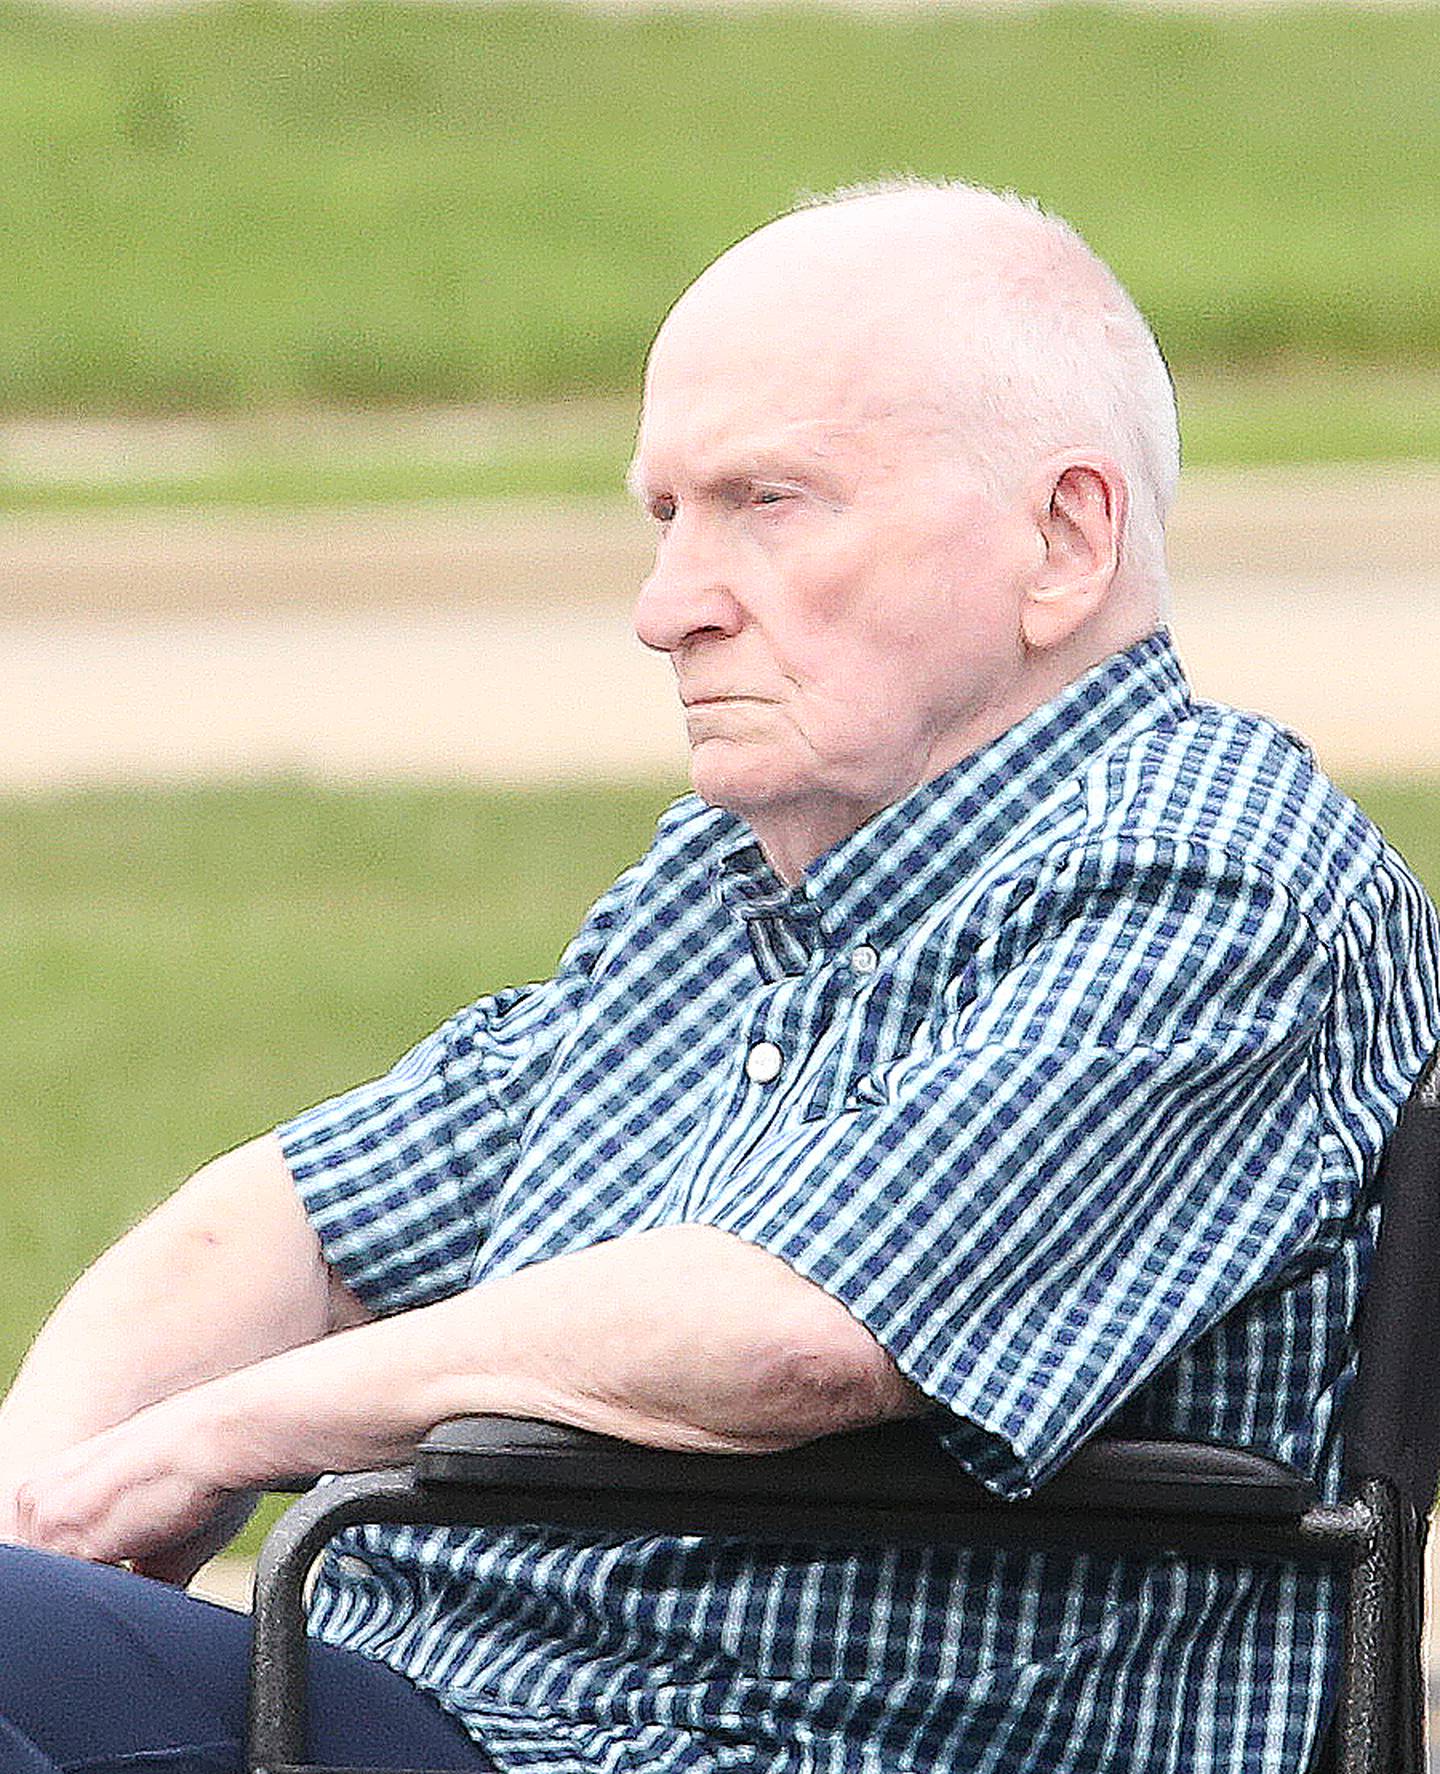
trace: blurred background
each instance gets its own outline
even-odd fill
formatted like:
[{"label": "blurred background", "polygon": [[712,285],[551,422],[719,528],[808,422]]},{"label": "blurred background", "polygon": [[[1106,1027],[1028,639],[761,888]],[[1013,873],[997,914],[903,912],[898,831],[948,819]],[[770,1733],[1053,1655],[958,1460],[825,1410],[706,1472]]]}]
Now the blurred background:
[{"label": "blurred background", "polygon": [[1188,473],[1174,532],[1177,634],[1199,689],[1295,724],[1440,891],[1440,768],[1427,692],[1440,678],[1434,536],[1440,490],[1440,12],[1430,6],[609,5],[210,0],[189,6],[0,4],[0,10],[0,642],[0,994],[9,1024],[0,1062],[0,1379],[77,1269],[201,1160],[380,1068],[455,1007],[499,983],[544,974],[593,895],[639,850],[685,768],[664,662],[644,657],[625,620],[648,540],[620,493],[645,345],[670,300],[721,248],[806,192],[906,171],[1018,188],[1074,220],[1154,320],[1181,389]]}]

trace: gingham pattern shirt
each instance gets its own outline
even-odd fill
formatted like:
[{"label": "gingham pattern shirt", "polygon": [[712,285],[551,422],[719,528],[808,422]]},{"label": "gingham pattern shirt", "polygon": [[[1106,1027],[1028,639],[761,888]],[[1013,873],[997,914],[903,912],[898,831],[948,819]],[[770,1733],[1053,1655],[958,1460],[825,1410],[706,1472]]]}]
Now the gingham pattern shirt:
[{"label": "gingham pattern shirt", "polygon": [[[548,982],[502,992],[464,1010],[381,1079],[300,1117],[281,1131],[291,1168],[329,1260],[375,1312],[402,1311],[583,1246],[662,1224],[702,1222],[764,1247],[843,1303],[939,1408],[935,1432],[959,1462],[1007,1497],[1041,1484],[1098,1425],[1244,1443],[1337,1484],[1337,1407],[1349,1376],[1352,1319],[1371,1241],[1375,1160],[1440,1028],[1435,910],[1396,855],[1293,738],[1263,719],[1191,700],[1167,638],[1160,633],[1113,657],[988,746],[884,811],[785,887],[737,818],[686,797],[662,817],[652,849],[599,902]],[[758,1550],[732,1538],[600,1536],[542,1530],[355,1530],[327,1559],[313,1604],[313,1631],[388,1663],[435,1693],[510,1774],[651,1774],[742,1769],[784,1774],[1267,1774],[1304,1767],[1317,1733],[1338,1634],[1330,1579],[1298,1568],[1019,1552]]]}]

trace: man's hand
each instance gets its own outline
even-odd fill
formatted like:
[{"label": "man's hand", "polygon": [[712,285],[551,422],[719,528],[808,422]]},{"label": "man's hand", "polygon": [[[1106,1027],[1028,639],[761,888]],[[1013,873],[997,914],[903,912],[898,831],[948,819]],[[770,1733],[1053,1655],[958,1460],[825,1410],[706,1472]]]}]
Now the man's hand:
[{"label": "man's hand", "polygon": [[0,1469],[0,1543],[9,1543],[18,1541],[16,1494],[23,1475]]},{"label": "man's hand", "polygon": [[138,1572],[182,1585],[238,1532],[253,1509],[254,1493],[230,1490],[223,1483],[201,1389],[163,1401],[41,1463],[13,1489],[10,1538],[33,1547],[106,1563],[129,1562]]},{"label": "man's hand", "polygon": [[[178,1581],[239,1530],[249,1505],[210,1482],[210,1502],[175,1509],[187,1473],[194,1482],[194,1447],[187,1448],[177,1426],[196,1403],[178,1404],[216,1376],[364,1320],[366,1312],[328,1269],[300,1203],[276,1139],[270,1134],[210,1163],[95,1263],[71,1290],[37,1340],[0,1412],[0,1538],[70,1549],[112,1514],[96,1502],[107,1475],[131,1461],[148,1470],[147,1494],[163,1502],[169,1550],[138,1554],[131,1534],[119,1551],[107,1529],[87,1556],[137,1559],[143,1568]],[[206,1523],[193,1544],[175,1522],[198,1513]],[[159,1415],[159,1400],[177,1399],[174,1411]],[[168,1435],[172,1452],[158,1451]]]}]

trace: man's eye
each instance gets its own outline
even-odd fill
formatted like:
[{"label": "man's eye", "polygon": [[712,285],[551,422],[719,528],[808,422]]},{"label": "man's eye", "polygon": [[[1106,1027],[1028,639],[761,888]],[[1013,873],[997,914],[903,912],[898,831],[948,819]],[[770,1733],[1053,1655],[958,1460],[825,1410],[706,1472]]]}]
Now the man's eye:
[{"label": "man's eye", "polygon": [[788,499],[790,495],[786,490],[777,488],[757,488],[752,497],[752,502],[758,505],[767,506],[779,504]]},{"label": "man's eye", "polygon": [[653,499],[650,505],[650,515],[658,523],[666,524],[672,521],[675,515],[675,501],[669,497]]}]

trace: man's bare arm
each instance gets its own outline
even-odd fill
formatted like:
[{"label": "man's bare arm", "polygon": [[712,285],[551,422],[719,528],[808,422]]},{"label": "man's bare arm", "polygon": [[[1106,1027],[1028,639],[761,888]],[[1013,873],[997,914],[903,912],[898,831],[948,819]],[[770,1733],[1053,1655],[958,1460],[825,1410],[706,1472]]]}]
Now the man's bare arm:
[{"label": "man's bare arm", "polygon": [[0,1412],[0,1538],[13,1531],[14,1487],[38,1464],[170,1395],[364,1319],[363,1309],[330,1275],[275,1138],[266,1135],[208,1164],[105,1253],[75,1284],[39,1334]]},{"label": "man's bare arm", "polygon": [[450,1416],[487,1412],[542,1417],[671,1448],[757,1451],[797,1444],[825,1433],[919,1412],[926,1403],[845,1308],[766,1253],[712,1227],[674,1226],[630,1236],[532,1266],[459,1295],[282,1353],[171,1397],[58,1459],[21,1489],[21,1534],[34,1543],[98,1559],[152,1558],[216,1508],[225,1492],[257,1487],[295,1470],[345,1470],[402,1462],[432,1425]]}]

